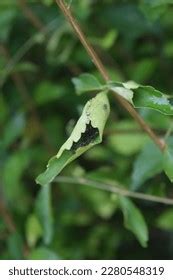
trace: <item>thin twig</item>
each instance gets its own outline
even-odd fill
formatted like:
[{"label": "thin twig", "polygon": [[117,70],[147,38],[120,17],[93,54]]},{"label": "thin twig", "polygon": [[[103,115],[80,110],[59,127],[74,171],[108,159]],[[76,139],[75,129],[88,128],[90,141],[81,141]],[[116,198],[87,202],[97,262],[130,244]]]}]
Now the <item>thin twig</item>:
[{"label": "thin twig", "polygon": [[118,195],[125,196],[137,199],[149,201],[159,203],[170,205],[173,205],[173,199],[167,198],[158,197],[153,195],[145,194],[138,192],[128,191],[130,190],[125,189],[125,187],[118,183],[111,184],[109,183],[103,183],[99,181],[91,180],[84,178],[78,178],[62,176],[58,176],[54,181],[54,182],[58,182],[70,184],[84,185],[93,188],[95,188],[118,194]]},{"label": "thin twig", "polygon": [[92,60],[95,65],[101,74],[105,81],[110,81],[109,76],[102,62],[91,45],[86,38],[75,18],[73,16],[70,10],[63,1],[59,0],[56,0],[56,2],[62,11],[66,18],[70,23],[77,35],[82,44],[88,53]]},{"label": "thin twig", "polygon": [[[72,14],[72,13],[63,0],[55,0],[57,4],[63,13],[66,18],[73,28],[76,34],[84,47],[88,53],[91,59],[106,82],[110,80],[110,78],[102,62],[91,45],[88,41],[85,35],[81,29],[77,21]],[[165,146],[165,142],[159,138],[149,126],[138,113],[126,100],[114,92],[113,93],[115,97],[118,101],[130,114],[142,128],[149,136],[155,143],[160,149],[162,151],[164,150]]]}]

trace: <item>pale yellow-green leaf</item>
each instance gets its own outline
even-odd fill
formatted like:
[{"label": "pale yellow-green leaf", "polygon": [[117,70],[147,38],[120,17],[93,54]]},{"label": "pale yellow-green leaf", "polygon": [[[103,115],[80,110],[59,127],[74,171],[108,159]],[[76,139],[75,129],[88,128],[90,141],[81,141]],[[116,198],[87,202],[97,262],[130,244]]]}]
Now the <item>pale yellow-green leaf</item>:
[{"label": "pale yellow-green leaf", "polygon": [[110,107],[109,102],[107,96],[107,92],[101,92],[93,98],[87,102],[83,110],[82,114],[72,132],[70,136],[67,140],[62,146],[56,156],[53,157],[48,163],[46,171],[38,176],[36,180],[40,185],[45,185],[51,182],[61,171],[64,167],[78,157],[83,153],[93,146],[101,142],[102,140],[103,130],[110,111]]}]

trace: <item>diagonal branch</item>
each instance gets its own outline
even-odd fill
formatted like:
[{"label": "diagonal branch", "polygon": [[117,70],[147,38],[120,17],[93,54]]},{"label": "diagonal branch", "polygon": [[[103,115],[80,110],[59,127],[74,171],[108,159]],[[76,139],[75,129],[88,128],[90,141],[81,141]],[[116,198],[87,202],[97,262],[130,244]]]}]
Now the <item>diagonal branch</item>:
[{"label": "diagonal branch", "polygon": [[[81,29],[79,24],[72,14],[72,13],[63,0],[55,0],[57,4],[63,13],[69,23],[70,23],[79,39],[86,50],[88,54],[100,73],[106,82],[111,79],[110,78],[102,62],[93,48],[89,42],[85,35]],[[165,146],[165,142],[158,137],[155,133],[150,127],[138,113],[126,100],[117,94],[113,92],[114,95],[117,100],[121,105],[121,106],[125,108],[141,127],[149,136],[155,143],[159,148],[162,152],[164,150]]]},{"label": "diagonal branch", "polygon": [[66,5],[63,0],[56,0],[56,2],[62,11],[66,18],[69,22],[73,28],[76,34],[84,47],[88,53],[88,54],[97,68],[101,74],[105,81],[109,81],[110,79],[106,69],[105,68],[102,62],[95,51],[92,46],[86,38],[79,25],[75,18],[73,16],[70,10]]},{"label": "diagonal branch", "polygon": [[118,195],[129,197],[136,199],[144,200],[153,202],[160,203],[168,205],[173,205],[173,199],[169,198],[160,197],[148,194],[146,194],[139,192],[134,192],[127,189],[123,186],[118,183],[115,182],[114,184],[99,182],[101,181],[92,180],[85,178],[70,177],[62,176],[58,176],[54,181],[54,182],[71,184],[88,186],[89,187],[98,189],[114,193]]}]

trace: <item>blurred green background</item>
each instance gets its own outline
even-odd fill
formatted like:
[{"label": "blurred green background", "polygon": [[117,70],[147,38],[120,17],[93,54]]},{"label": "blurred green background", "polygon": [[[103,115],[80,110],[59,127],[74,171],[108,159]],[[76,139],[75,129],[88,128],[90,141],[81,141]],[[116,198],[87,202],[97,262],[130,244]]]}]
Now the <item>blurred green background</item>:
[{"label": "blurred green background", "polygon": [[[92,95],[77,96],[71,79],[84,72],[92,73],[102,80],[88,56],[53,0],[0,0],[0,153],[0,259],[173,259],[173,210],[170,206],[141,200],[122,200],[120,204],[116,195],[90,187],[59,182],[54,183],[48,188],[43,188],[35,184],[35,177],[43,171],[49,158],[55,154],[69,135],[85,103]],[[151,85],[171,96],[173,85],[173,1],[159,0],[120,1],[116,0],[66,0],[93,46],[102,59],[113,80],[120,81],[134,80],[139,83]],[[120,106],[111,99],[111,115],[106,127],[103,143],[95,147],[63,170],[62,175],[70,177],[85,177],[123,185],[133,191],[138,191],[163,197],[173,195],[172,185],[161,171],[160,164],[149,160],[159,158],[160,153],[138,126]],[[144,109],[139,111],[143,117],[162,137],[171,124],[171,119],[153,111]],[[143,229],[150,231],[148,245],[144,244]]]}]

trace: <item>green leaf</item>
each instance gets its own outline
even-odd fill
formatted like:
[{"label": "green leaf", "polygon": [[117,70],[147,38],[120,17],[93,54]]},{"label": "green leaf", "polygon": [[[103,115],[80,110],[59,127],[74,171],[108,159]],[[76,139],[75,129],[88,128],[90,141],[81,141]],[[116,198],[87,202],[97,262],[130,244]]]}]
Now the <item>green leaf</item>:
[{"label": "green leaf", "polygon": [[169,210],[164,211],[159,217],[156,222],[156,225],[160,228],[166,230],[173,230],[173,209],[169,209]]},{"label": "green leaf", "polygon": [[21,62],[15,65],[12,70],[11,73],[20,72],[32,72],[34,73],[38,71],[38,66],[36,64],[26,61],[25,62]]},{"label": "green leaf", "polygon": [[163,168],[166,174],[167,175],[171,182],[173,182],[173,141],[170,140],[173,140],[173,139],[169,138],[167,142],[168,142],[166,147],[164,151],[163,162]]},{"label": "green leaf", "polygon": [[114,124],[116,125],[111,126],[110,130],[116,132],[108,136],[108,142],[111,149],[123,155],[125,155],[129,156],[134,154],[138,152],[145,144],[147,140],[148,139],[146,134],[141,132],[142,131],[138,131],[138,125],[134,122],[130,120],[122,120],[124,121],[119,121],[119,123]]},{"label": "green leaf", "polygon": [[87,201],[89,205],[91,210],[92,210],[99,216],[103,219],[110,219],[116,210],[117,206],[116,200],[115,202],[112,198],[111,200],[111,194],[105,191],[96,189],[90,189],[88,192],[88,187],[81,186],[79,190],[79,192],[83,198]]},{"label": "green leaf", "polygon": [[36,216],[37,216],[43,231],[43,236],[44,242],[47,246],[52,241],[53,233],[53,217],[51,201],[51,190],[50,186],[43,186],[45,187],[41,188],[38,194],[38,196],[36,200],[35,211]]},{"label": "green leaf", "polygon": [[72,81],[74,83],[76,90],[77,94],[80,94],[85,93],[91,91],[101,91],[104,87],[104,86],[100,84],[100,83],[95,76],[92,75],[87,73],[83,73],[85,74],[82,74],[78,77],[77,78],[73,78]]},{"label": "green leaf", "polygon": [[169,115],[173,115],[173,107],[170,101],[166,95],[150,86],[140,86],[132,91],[134,91],[134,98],[133,100],[135,107],[141,108],[143,108],[141,107],[154,109],[164,114]]},{"label": "green leaf", "polygon": [[0,125],[2,125],[4,123],[8,116],[8,113],[9,109],[6,102],[5,101],[4,96],[3,98],[3,94],[0,90]]},{"label": "green leaf", "polygon": [[147,143],[143,150],[142,151],[138,156],[134,164],[132,178],[132,189],[135,190],[141,185],[148,179],[154,176],[159,173],[163,170],[163,163],[162,165],[163,157],[162,153],[159,149],[154,143]]},{"label": "green leaf", "polygon": [[117,30],[113,29],[109,31],[108,31],[106,35],[102,38],[101,37],[100,41],[98,37],[97,40],[96,40],[101,47],[105,49],[108,49],[112,47],[115,41],[118,36],[118,34]]},{"label": "green leaf", "polygon": [[153,1],[148,0],[144,0],[142,1],[141,2],[140,7],[142,11],[145,15],[145,16],[151,20],[155,21],[165,13],[166,13],[167,9],[168,9],[168,5],[169,3],[173,3],[172,0],[151,0]]},{"label": "green leaf", "polygon": [[30,247],[34,247],[39,238],[42,236],[43,232],[42,228],[38,219],[36,216],[36,215],[33,214],[29,216],[26,223],[26,237],[27,243],[29,246]]},{"label": "green leaf", "polygon": [[36,104],[41,105],[48,104],[46,103],[54,101],[60,98],[64,95],[65,91],[64,87],[59,85],[53,84],[52,82],[48,81],[44,81],[37,85],[37,86],[34,91],[34,97]]},{"label": "green leaf", "polygon": [[112,82],[109,82],[111,83],[107,85],[110,87],[111,91],[113,91],[119,95],[124,98],[129,102],[132,104],[133,104],[133,96],[134,96],[133,92],[129,86],[128,87],[128,83],[119,83],[117,82],[116,84],[116,82],[112,84]]},{"label": "green leaf", "polygon": [[162,5],[173,4],[173,0],[151,0],[153,1],[147,0],[142,0],[142,2],[150,6],[155,7]]},{"label": "green leaf", "polygon": [[128,73],[128,74],[131,78],[133,80],[139,83],[144,83],[144,82],[149,80],[155,72],[158,66],[158,60],[155,58],[151,58],[151,57],[149,58],[143,58],[137,61],[133,64],[130,64],[127,69]]},{"label": "green leaf", "polygon": [[109,82],[108,85],[109,89],[115,92],[130,102],[134,107],[139,108],[147,108],[156,110],[163,114],[169,115],[173,115],[173,107],[168,97],[161,92],[150,86],[145,86],[139,85],[132,81],[128,81],[130,82],[124,83]]},{"label": "green leaf", "polygon": [[142,246],[145,247],[147,246],[148,236],[148,229],[146,223],[142,214],[140,211],[134,204],[131,200],[125,197],[120,196],[119,199],[120,207],[123,213],[124,219],[124,225],[128,230],[132,231]]},{"label": "green leaf", "polygon": [[56,253],[49,249],[45,247],[41,247],[37,248],[32,251],[31,252],[27,258],[27,259],[32,260],[57,260],[59,259]]},{"label": "green leaf", "polygon": [[102,141],[102,136],[104,127],[109,114],[110,110],[109,102],[107,97],[106,92],[102,92],[98,94],[93,98],[87,102],[83,110],[82,114],[72,132],[70,137],[68,139],[63,145],[60,149],[57,155],[50,159],[49,163],[48,163],[46,171],[37,177],[36,182],[42,185],[45,185],[51,182],[61,171],[64,167],[82,154],[89,149]]},{"label": "green leaf", "polygon": [[49,6],[51,6],[53,4],[53,0],[43,0],[43,4]]},{"label": "green leaf", "polygon": [[102,89],[102,90],[107,88],[108,89],[115,92],[116,93],[124,98],[134,106],[134,107],[139,108],[147,108],[156,110],[162,113],[163,114],[169,115],[173,115],[173,106],[167,96],[153,87],[151,86],[146,86],[140,85],[133,81],[130,81],[123,83],[111,81],[107,82],[107,86],[101,85],[95,77],[95,76],[86,73],[81,75],[77,78],[73,78],[73,82],[75,85],[77,93],[79,94],[91,91],[98,91]]},{"label": "green leaf", "polygon": [[167,42],[164,47],[164,53],[167,57],[172,58],[173,56],[173,41],[171,40]]},{"label": "green leaf", "polygon": [[97,45],[102,48],[105,49],[110,49],[113,45],[118,36],[118,31],[114,29],[113,29],[109,31],[105,34],[105,36],[101,38],[96,37],[92,38],[90,38],[91,43],[95,45]]},{"label": "green leaf", "polygon": [[7,245],[10,256],[10,259],[15,260],[19,260],[23,259],[23,250],[24,244],[22,235],[18,232],[13,232],[15,233],[12,233],[8,236],[7,241]]},{"label": "green leaf", "polygon": [[4,148],[7,148],[13,143],[21,136],[24,131],[24,130],[26,123],[25,117],[23,113],[19,113],[17,114],[7,122],[5,127],[2,139],[2,144]]},{"label": "green leaf", "polygon": [[26,206],[27,204],[28,203],[22,204],[16,204],[16,200],[21,200],[25,192],[25,189],[23,185],[22,177],[29,165],[31,160],[31,152],[28,148],[28,150],[19,150],[8,157],[4,163],[3,170],[2,168],[2,173],[3,191],[6,197],[6,198],[10,204],[14,205],[14,207]]},{"label": "green leaf", "polygon": [[[8,6],[5,5],[4,7],[2,6],[1,5],[0,12],[0,41],[3,42],[7,41],[10,31],[12,28],[14,19],[17,14],[17,9],[16,11],[15,7],[11,7],[9,10]],[[2,1],[1,4],[3,4]]]}]

